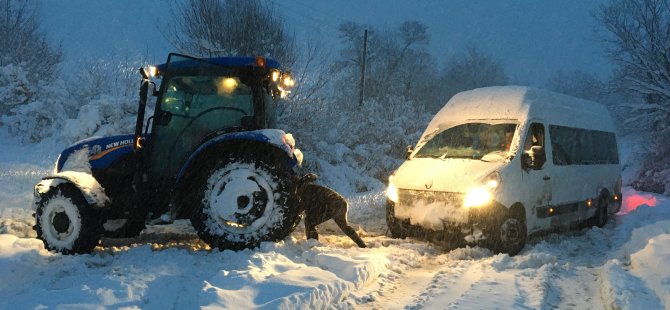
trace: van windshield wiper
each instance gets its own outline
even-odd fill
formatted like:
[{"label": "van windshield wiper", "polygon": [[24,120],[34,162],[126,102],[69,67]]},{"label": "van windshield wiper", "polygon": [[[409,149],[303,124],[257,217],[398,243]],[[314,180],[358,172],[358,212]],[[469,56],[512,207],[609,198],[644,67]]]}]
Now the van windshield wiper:
[{"label": "van windshield wiper", "polygon": [[413,157],[418,158],[441,158],[442,156],[443,155],[426,154],[418,154]]}]

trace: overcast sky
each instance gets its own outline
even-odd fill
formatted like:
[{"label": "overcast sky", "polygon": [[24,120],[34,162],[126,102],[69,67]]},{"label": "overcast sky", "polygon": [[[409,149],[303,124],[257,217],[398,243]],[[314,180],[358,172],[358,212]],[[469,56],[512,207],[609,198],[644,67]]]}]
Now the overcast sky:
[{"label": "overcast sky", "polygon": [[[405,20],[418,20],[427,25],[431,36],[430,49],[440,63],[472,44],[502,62],[513,82],[541,86],[556,69],[568,70],[580,69],[606,78],[612,68],[603,56],[599,45],[594,39],[594,31],[597,25],[590,14],[607,0],[525,0],[503,1],[491,0],[469,1],[445,1],[435,0],[413,1],[389,0],[381,1],[345,0],[331,1],[309,0],[275,0],[270,2],[289,24],[300,40],[316,33],[323,39],[325,45],[338,50],[337,27],[342,21],[352,21],[381,28],[394,28]],[[74,0],[65,1],[45,0],[42,7],[45,29],[53,39],[62,43],[66,53],[65,67],[77,64],[81,59],[95,57],[106,58],[127,55],[146,55],[151,62],[162,62],[172,47],[159,31],[168,13],[167,1],[153,0],[136,1],[128,0],[106,1]]]}]

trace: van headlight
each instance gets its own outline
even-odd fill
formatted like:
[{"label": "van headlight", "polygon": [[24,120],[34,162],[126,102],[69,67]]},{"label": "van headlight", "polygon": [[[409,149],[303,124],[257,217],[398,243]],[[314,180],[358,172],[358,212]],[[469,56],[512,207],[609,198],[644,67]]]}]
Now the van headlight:
[{"label": "van headlight", "polygon": [[492,194],[489,189],[482,186],[483,187],[477,187],[470,190],[467,193],[464,200],[464,205],[466,208],[479,207],[483,206],[487,204],[492,201]]},{"label": "van headlight", "polygon": [[484,206],[490,203],[493,199],[493,194],[500,185],[502,181],[499,172],[493,172],[483,179],[480,186],[475,187],[467,192],[463,203],[465,208],[480,207]]},{"label": "van headlight", "polygon": [[399,201],[398,191],[397,187],[393,184],[393,176],[389,176],[389,184],[386,193],[387,198],[391,201],[395,203]]}]

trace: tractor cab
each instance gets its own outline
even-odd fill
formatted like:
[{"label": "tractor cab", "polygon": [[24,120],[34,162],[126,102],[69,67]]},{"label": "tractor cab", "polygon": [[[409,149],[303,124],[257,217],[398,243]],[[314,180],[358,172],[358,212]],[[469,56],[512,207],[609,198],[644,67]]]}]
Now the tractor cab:
[{"label": "tractor cab", "polygon": [[286,95],[294,82],[290,75],[281,72],[278,63],[274,60],[261,57],[227,57],[199,59],[177,54],[170,54],[167,63],[144,70],[150,84],[150,79],[161,79],[160,88],[153,93],[157,97],[154,116],[148,120],[146,130],[151,126],[150,143],[139,141],[136,146],[146,145],[148,154],[146,161],[148,173],[174,180],[187,157],[198,146],[212,138],[223,134],[269,128],[276,128],[276,110],[277,99]]}]

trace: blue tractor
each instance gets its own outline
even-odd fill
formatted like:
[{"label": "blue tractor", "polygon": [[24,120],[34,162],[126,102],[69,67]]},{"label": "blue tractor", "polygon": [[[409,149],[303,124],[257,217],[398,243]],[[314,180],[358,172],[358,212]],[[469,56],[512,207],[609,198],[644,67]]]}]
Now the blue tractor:
[{"label": "blue tractor", "polygon": [[[260,242],[281,240],[291,233],[300,220],[301,212],[296,191],[298,179],[295,171],[303,157],[291,136],[276,128],[276,104],[294,83],[290,75],[284,72],[276,61],[262,57],[227,57],[200,59],[177,54],[170,54],[165,64],[140,69],[142,78],[136,127],[134,134],[85,139],[64,150],[58,159],[54,174],[45,178],[35,186],[35,230],[47,249],[66,254],[91,252],[102,237],[132,237],[138,235],[148,223],[170,222],[176,219],[190,219],[200,238],[213,248],[238,250],[257,246]],[[155,113],[144,122],[148,95],[156,96]]]}]

